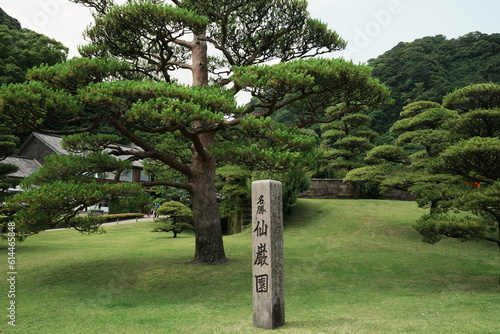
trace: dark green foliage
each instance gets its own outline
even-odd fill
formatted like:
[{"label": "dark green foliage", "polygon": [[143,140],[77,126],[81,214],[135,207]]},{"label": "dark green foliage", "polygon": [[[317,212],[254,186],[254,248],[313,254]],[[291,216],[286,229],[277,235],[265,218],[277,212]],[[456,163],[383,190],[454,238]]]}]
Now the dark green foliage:
[{"label": "dark green foliage", "polygon": [[447,95],[443,100],[443,107],[463,113],[483,109],[500,109],[500,85],[491,83],[487,84],[481,84],[471,85],[455,91]]},{"label": "dark green foliage", "polygon": [[0,84],[13,83],[19,83],[25,81],[27,72],[30,68],[44,64],[53,65],[66,59],[68,51],[68,49],[58,42],[45,36],[21,27],[18,21],[7,15],[0,7],[0,44],[2,47],[0,49]]},{"label": "dark green foliage", "polygon": [[363,182],[358,184],[359,188],[360,196],[362,198],[368,198],[370,199],[379,198],[381,191],[380,186],[378,182]]},{"label": "dark green foliage", "polygon": [[123,214],[112,214],[100,216],[104,218],[106,222],[111,222],[119,220],[125,220],[136,219],[144,217],[144,214],[142,213],[127,213]]},{"label": "dark green foliage", "polygon": [[458,136],[467,138],[474,137],[500,137],[500,109],[495,110],[474,110],[463,115],[458,121],[451,124],[451,125]]},{"label": "dark green foliage", "polygon": [[315,177],[328,177],[343,178],[348,171],[365,165],[364,159],[366,154],[373,146],[372,142],[379,134],[370,129],[371,120],[370,116],[362,113],[354,113],[345,116],[341,119],[321,126],[320,138],[320,148],[323,153],[319,165],[319,170],[316,172]]},{"label": "dark green foliage", "polygon": [[82,231],[89,227],[91,231],[95,231],[94,225],[81,220],[72,220],[77,216],[78,212],[75,208],[80,210],[98,203],[106,197],[106,192],[100,185],[95,182],[82,184],[74,182],[69,182],[57,181],[37,186],[32,190],[26,190],[13,197],[8,204],[20,209],[15,216],[16,226],[23,235],[27,236],[51,228],[73,226],[72,222],[81,223],[85,224],[81,228],[76,225],[74,227]]},{"label": "dark green foliage", "polygon": [[95,174],[124,170],[130,166],[130,162],[125,162],[101,152],[97,152],[84,155],[52,155],[47,157],[45,165],[22,182],[24,191],[11,198],[8,207],[18,211],[16,215],[16,226],[24,237],[46,229],[58,227],[73,227],[80,231],[90,233],[98,231],[99,220],[86,220],[78,218],[79,211],[107,200],[119,202],[121,208],[128,212],[142,212],[145,205],[150,203],[151,199],[140,185],[128,183],[114,183],[110,182],[100,183],[95,179]]},{"label": "dark green foliage", "polygon": [[55,90],[61,90],[71,94],[76,94],[78,89],[84,88],[93,83],[98,83],[104,81],[120,79],[140,79],[141,75],[133,74],[130,65],[124,62],[94,58],[75,58],[62,63],[53,65],[43,64],[28,71],[27,79],[31,81],[43,82],[49,87]]},{"label": "dark green foliage", "polygon": [[191,209],[179,202],[173,201],[169,202],[166,202],[160,206],[160,207],[157,211],[157,215],[167,215],[167,218],[159,218],[155,219],[155,223],[160,223],[160,226],[155,226],[151,232],[168,232],[172,231],[174,235],[174,239],[180,233],[185,230],[194,230],[193,223],[193,215]]},{"label": "dark green foliage", "polygon": [[22,29],[21,25],[18,20],[10,16],[4,11],[0,8],[0,25],[3,25],[10,29],[16,30],[20,30]]},{"label": "dark green foliage", "polygon": [[[69,222],[67,226],[70,227],[74,227],[78,230],[83,233],[89,234],[98,233],[105,233],[104,229],[100,226],[105,222],[106,222],[106,218],[102,216],[74,216]],[[60,225],[57,227],[67,227],[64,225]]]},{"label": "dark green foliage", "polygon": [[[18,141],[18,138],[12,135],[8,135],[8,129],[1,127],[0,130],[2,132],[0,135],[0,162],[6,158],[14,154],[17,150],[16,145]],[[11,187],[11,183],[15,184],[14,180],[7,178],[7,175],[17,171],[17,169],[11,165],[7,164],[1,164],[0,167],[0,194],[3,194],[4,191]]]},{"label": "dark green foliage", "polygon": [[283,199],[283,210],[284,214],[289,215],[292,213],[298,198],[298,194],[308,189],[310,182],[311,173],[304,170],[298,170],[280,173],[265,171],[252,171],[245,167],[239,166],[225,166],[218,169],[218,186],[220,193],[223,197],[221,204],[222,217],[229,217],[233,214],[241,212],[243,205],[251,200],[251,185],[253,181],[268,179],[279,181],[282,183]]},{"label": "dark green foliage", "polygon": [[145,193],[140,193],[133,196],[118,196],[112,197],[108,199],[109,210],[109,214],[132,213],[138,213],[140,212],[145,213],[149,211],[153,198],[149,195]]},{"label": "dark green foliage", "polygon": [[154,203],[160,205],[167,201],[177,201],[187,205],[190,203],[189,194],[186,190],[172,187],[157,186],[152,188],[155,192],[156,196]]},{"label": "dark green foliage", "polygon": [[159,209],[158,207],[157,214],[160,215],[166,215],[170,216],[174,218],[183,217],[192,217],[192,213],[190,209],[185,205],[179,202],[175,201],[169,201],[171,202],[166,202],[161,205]]},{"label": "dark green foliage", "polygon": [[218,191],[222,198],[220,205],[221,217],[227,218],[234,214],[241,213],[243,204],[249,200],[251,196],[250,180],[252,176],[252,172],[247,166],[227,165],[217,169],[217,185]]},{"label": "dark green foliage", "polygon": [[[256,0],[248,1],[221,0],[214,2],[209,2],[201,0],[188,0],[181,3],[183,7],[191,9],[207,17],[216,24],[210,27],[208,35],[210,39],[219,41],[218,49],[227,49],[231,65],[248,65],[265,62],[272,59],[280,58],[285,62],[293,59],[300,58],[307,52],[321,54],[343,49],[347,43],[334,31],[329,30],[327,26],[319,20],[311,19],[307,12],[307,1]],[[258,51],[266,49],[264,55]],[[259,57],[248,57],[253,54]],[[237,44],[241,48],[234,48]]]},{"label": "dark green foliage", "polygon": [[[366,161],[374,165],[349,172],[347,179],[362,182],[377,180],[383,187],[395,187],[411,191],[417,198],[418,206],[430,208],[430,214],[419,220],[414,228],[423,236],[424,241],[434,243],[446,236],[465,241],[484,239],[497,243],[500,248],[500,236],[493,235],[500,232],[500,123],[499,115],[500,86],[493,84],[478,84],[468,86],[449,94],[444,98],[442,107],[437,107],[436,103],[426,101],[410,103],[401,114],[404,118],[394,123],[390,131],[399,135],[395,141],[396,146],[386,145],[376,147],[369,152]],[[467,215],[457,215],[450,212],[454,210],[471,212]]]},{"label": "dark green foliage", "polygon": [[218,156],[221,162],[234,165],[239,164],[243,164],[255,171],[266,170],[281,172],[313,164],[316,159],[316,154],[314,151],[316,139],[308,135],[303,133],[296,127],[290,127],[280,123],[275,122],[270,118],[255,118],[250,116],[242,122],[240,127],[231,131],[227,131],[224,135],[226,140],[215,144],[212,149]]},{"label": "dark green foliage", "polygon": [[[374,113],[375,129],[379,132],[383,133],[396,121],[403,106],[415,101],[426,100],[440,103],[444,96],[458,88],[481,83],[500,83],[500,34],[485,34],[478,32],[473,32],[455,39],[448,39],[442,35],[421,38],[409,43],[402,42],[377,58],[368,60],[368,64],[373,67],[373,75],[378,78],[391,89],[391,96],[395,102],[392,106],[384,107],[380,113]],[[445,102],[444,107],[448,108]]]},{"label": "dark green foliage", "polygon": [[161,224],[159,226],[155,226],[151,231],[152,232],[173,232],[173,237],[176,238],[178,234],[179,234],[186,230],[194,230],[194,228],[192,224],[183,222],[169,222],[168,219],[162,218],[158,219],[154,221]]},{"label": "dark green foliage", "polygon": [[[8,222],[12,221],[15,211],[5,206],[5,201],[14,194],[9,189],[15,187],[21,180],[9,177],[9,174],[16,172],[19,167],[1,162],[6,158],[16,152],[16,145],[17,139],[15,136],[4,134],[0,134],[0,238],[5,237],[3,233],[7,231],[7,226]],[[5,128],[0,128],[3,133],[8,133]]]},{"label": "dark green foliage", "polygon": [[440,160],[435,164],[434,169],[442,171],[454,175],[458,175],[471,182],[483,182],[487,184],[492,184],[500,179],[500,138],[482,137],[474,137],[467,140],[460,141],[450,147],[440,154]]},{"label": "dark green foliage", "polygon": [[408,158],[407,154],[403,148],[398,146],[390,145],[379,145],[370,150],[367,154],[365,161],[371,164],[375,164],[380,163],[386,161],[404,164],[408,164]]},{"label": "dark green foliage", "polygon": [[433,215],[425,215],[417,221],[417,223],[414,227],[422,236],[424,241],[433,244],[439,242],[443,236],[454,238],[458,239],[463,242],[468,241],[476,241],[487,238],[492,233],[496,231],[495,225],[492,220],[480,219],[469,216],[462,217],[458,216],[444,215],[435,214]]},{"label": "dark green foliage", "polygon": [[27,187],[51,182],[55,180],[80,182],[84,183],[91,182],[95,179],[95,174],[100,175],[107,172],[122,172],[131,168],[130,162],[120,160],[105,153],[101,152],[94,152],[86,155],[75,155],[77,154],[63,155],[53,154],[45,158],[45,165],[23,181],[23,185]]},{"label": "dark green foliage", "polygon": [[286,215],[290,215],[294,210],[299,193],[300,193],[308,189],[310,184],[311,172],[307,172],[304,170],[296,170],[285,173],[255,172],[252,176],[252,181],[270,179],[282,182],[283,202],[283,213]]}]

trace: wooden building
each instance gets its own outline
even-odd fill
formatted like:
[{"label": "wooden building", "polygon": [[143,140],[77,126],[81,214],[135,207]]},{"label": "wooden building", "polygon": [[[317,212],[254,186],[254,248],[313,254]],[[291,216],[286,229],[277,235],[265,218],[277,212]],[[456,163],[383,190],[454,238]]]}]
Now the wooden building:
[{"label": "wooden building", "polygon": [[[62,140],[61,136],[32,133],[26,141],[22,145],[16,155],[7,158],[1,162],[15,165],[19,168],[18,172],[9,175],[13,177],[25,178],[42,166],[45,162],[46,157],[52,154],[68,155],[71,153],[63,148],[61,144]],[[131,170],[121,174],[120,181],[129,182],[134,182],[138,183],[151,181],[152,177],[143,172],[143,164],[139,161],[133,161]],[[96,178],[100,178],[114,180],[114,173],[107,173],[104,175],[96,175]],[[119,159],[126,160],[130,156],[118,156]],[[129,146],[120,145],[125,148],[134,148]]]}]

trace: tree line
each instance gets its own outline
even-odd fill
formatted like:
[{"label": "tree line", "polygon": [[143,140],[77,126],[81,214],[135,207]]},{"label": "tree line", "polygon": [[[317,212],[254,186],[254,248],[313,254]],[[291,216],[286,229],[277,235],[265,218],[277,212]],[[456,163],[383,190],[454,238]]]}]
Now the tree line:
[{"label": "tree line", "polygon": [[404,106],[412,102],[421,101],[431,101],[440,103],[444,96],[456,90],[472,84],[485,83],[493,83],[500,84],[500,33],[486,34],[479,32],[471,32],[457,38],[448,39],[442,35],[424,37],[411,42],[402,42],[376,58],[370,59],[368,63],[373,69],[373,75],[381,80],[391,91],[391,97],[395,102],[378,110],[371,111],[374,129],[382,134],[387,132],[394,122],[399,119],[399,114]]}]

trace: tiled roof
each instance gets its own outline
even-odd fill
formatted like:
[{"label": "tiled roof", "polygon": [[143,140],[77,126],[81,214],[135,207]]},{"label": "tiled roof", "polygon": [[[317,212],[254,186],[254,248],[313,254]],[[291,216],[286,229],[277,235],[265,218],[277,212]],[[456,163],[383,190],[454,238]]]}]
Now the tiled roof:
[{"label": "tiled roof", "polygon": [[[50,135],[38,133],[33,133],[34,138],[35,137],[53,150],[55,153],[63,155],[69,155],[70,153],[61,146],[62,138],[63,137],[55,135]],[[139,146],[116,145],[126,149],[131,149],[143,151]],[[138,167],[144,167],[140,161],[133,161],[131,166]],[[132,156],[126,155],[128,156],[115,156],[121,160],[126,160]],[[108,149],[107,152],[112,151]]]},{"label": "tiled roof", "polygon": [[19,178],[23,178],[27,177],[37,170],[37,169],[41,167],[40,163],[34,159],[30,158],[15,156],[10,156],[1,161],[0,163],[5,164],[11,164],[16,166],[20,169],[18,171],[9,175],[11,177]]},{"label": "tiled roof", "polygon": [[55,153],[63,155],[68,155],[69,153],[68,151],[61,147],[62,136],[51,135],[49,135],[38,133],[33,133],[33,135],[52,149]]}]

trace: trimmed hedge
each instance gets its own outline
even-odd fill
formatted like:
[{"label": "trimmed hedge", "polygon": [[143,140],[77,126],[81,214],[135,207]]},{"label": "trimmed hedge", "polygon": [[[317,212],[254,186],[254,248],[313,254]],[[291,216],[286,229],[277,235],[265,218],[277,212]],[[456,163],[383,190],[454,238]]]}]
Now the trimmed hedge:
[{"label": "trimmed hedge", "polygon": [[125,213],[121,214],[113,214],[101,216],[107,221],[125,220],[144,217],[144,214],[140,213]]}]

